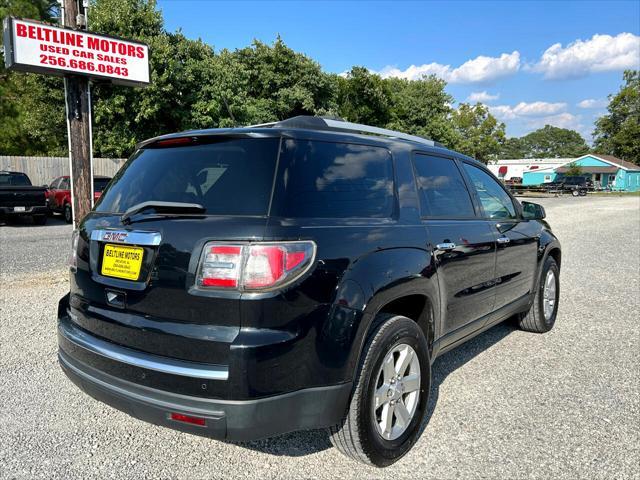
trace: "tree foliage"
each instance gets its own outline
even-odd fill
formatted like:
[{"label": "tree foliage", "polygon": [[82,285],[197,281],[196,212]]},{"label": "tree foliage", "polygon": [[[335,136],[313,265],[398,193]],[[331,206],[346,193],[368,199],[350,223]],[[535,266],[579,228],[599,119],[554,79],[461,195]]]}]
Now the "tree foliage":
[{"label": "tree foliage", "polygon": [[565,173],[566,176],[581,176],[583,173],[582,167],[578,164],[575,162],[571,162],[568,166],[567,170]]},{"label": "tree foliage", "polygon": [[[143,41],[150,46],[151,84],[144,88],[129,88],[96,81],[92,85],[94,155],[117,157],[129,156],[138,141],[161,134],[189,129],[227,127],[267,122],[299,115],[336,115],[348,120],[397,130],[429,138],[483,161],[494,158],[507,151],[524,151],[525,145],[513,139],[505,140],[505,126],[494,118],[484,105],[461,104],[455,109],[453,97],[446,92],[446,82],[432,75],[418,80],[383,78],[363,67],[354,67],[344,75],[326,74],[314,60],[289,48],[279,36],[271,45],[257,40],[243,49],[218,51],[200,40],[186,38],[180,31],[168,32],[154,0],[92,0],[89,18],[89,30]],[[55,77],[0,71],[0,117],[4,131],[0,139],[0,154],[36,155],[64,155],[67,149],[65,114],[62,79]],[[9,6],[0,12],[55,22],[57,0],[9,0]],[[545,149],[532,142],[525,147],[537,152]]]},{"label": "tree foliage", "polygon": [[628,70],[624,72],[623,79],[625,83],[617,94],[609,96],[608,114],[601,117],[596,121],[596,127],[594,133],[594,144],[596,152],[613,155],[620,158],[640,165],[640,70]]},{"label": "tree foliage", "polygon": [[545,125],[544,127],[519,138],[511,138],[507,140],[503,146],[500,154],[501,158],[566,158],[577,157],[588,153],[589,148],[583,137],[577,132],[573,130],[555,127],[550,125]]},{"label": "tree foliage", "polygon": [[460,152],[475,158],[485,163],[490,159],[496,158],[501,146],[505,140],[505,127],[504,123],[499,123],[489,112],[486,106],[480,103],[473,105],[462,103],[457,110],[453,112],[453,120],[456,136],[453,148]]}]

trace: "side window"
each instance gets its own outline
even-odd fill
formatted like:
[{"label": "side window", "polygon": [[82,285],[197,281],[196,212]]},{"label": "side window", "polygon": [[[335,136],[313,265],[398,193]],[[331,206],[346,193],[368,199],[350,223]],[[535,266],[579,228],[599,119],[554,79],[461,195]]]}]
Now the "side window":
[{"label": "side window", "polygon": [[485,216],[494,219],[511,219],[516,218],[516,211],[511,198],[497,181],[491,176],[481,169],[469,164],[464,163],[464,167],[471,180],[476,190],[484,211]]},{"label": "side window", "polygon": [[52,181],[50,185],[50,189],[58,189],[59,184],[61,179],[60,178],[56,178],[56,179]]},{"label": "side window", "polygon": [[423,216],[434,217],[463,218],[473,218],[475,214],[472,202],[461,173],[453,160],[451,159],[421,154],[416,154],[413,160],[419,194],[421,211]]},{"label": "side window", "polygon": [[69,190],[70,188],[70,179],[68,178],[63,178],[60,183],[58,188],[61,190]]},{"label": "side window", "polygon": [[393,171],[392,158],[388,150],[380,147],[343,143],[291,139],[284,141],[276,187],[276,197],[272,210],[273,215],[295,218],[387,218],[392,215],[394,204]]}]

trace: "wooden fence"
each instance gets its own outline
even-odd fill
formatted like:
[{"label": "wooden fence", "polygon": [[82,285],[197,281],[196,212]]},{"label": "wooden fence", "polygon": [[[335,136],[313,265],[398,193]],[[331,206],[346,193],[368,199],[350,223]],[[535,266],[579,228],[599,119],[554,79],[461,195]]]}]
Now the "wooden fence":
[{"label": "wooden fence", "polygon": [[[0,170],[20,171],[27,174],[34,185],[47,185],[54,179],[60,176],[69,175],[69,157],[36,157],[14,156],[0,156]],[[113,177],[127,159],[93,158],[93,171],[94,175],[101,175]]]}]

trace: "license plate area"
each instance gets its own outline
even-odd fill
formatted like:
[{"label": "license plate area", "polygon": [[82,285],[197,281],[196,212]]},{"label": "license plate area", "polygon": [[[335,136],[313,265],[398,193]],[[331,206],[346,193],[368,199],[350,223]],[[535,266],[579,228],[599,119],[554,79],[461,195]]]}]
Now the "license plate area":
[{"label": "license plate area", "polygon": [[133,281],[137,281],[139,279],[143,263],[144,252],[144,248],[136,246],[110,244],[108,243],[104,245],[101,267],[101,274],[104,276]]},{"label": "license plate area", "polygon": [[16,206],[13,208],[14,212],[24,212],[26,211],[26,207],[24,206]]}]

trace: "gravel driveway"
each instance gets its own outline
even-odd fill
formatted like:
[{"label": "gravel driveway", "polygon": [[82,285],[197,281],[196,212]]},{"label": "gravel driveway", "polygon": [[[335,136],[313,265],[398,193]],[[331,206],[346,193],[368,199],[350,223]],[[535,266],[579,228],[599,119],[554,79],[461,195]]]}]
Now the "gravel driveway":
[{"label": "gravel driveway", "polygon": [[67,255],[70,227],[57,221],[45,226],[0,226],[0,477],[39,478],[328,478],[639,478],[640,457],[640,197],[537,199],[546,206],[548,219],[563,243],[560,310],[555,329],[546,335],[524,334],[506,323],[495,327],[467,344],[440,357],[435,364],[429,423],[413,451],[392,467],[380,471],[351,462],[331,448],[326,435],[319,431],[298,433],[238,446],[184,434],[143,423],[87,397],[66,379],[56,363],[55,315],[57,300],[68,290],[67,273],[62,266]]}]

